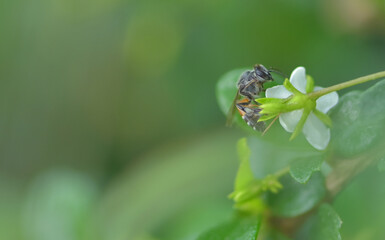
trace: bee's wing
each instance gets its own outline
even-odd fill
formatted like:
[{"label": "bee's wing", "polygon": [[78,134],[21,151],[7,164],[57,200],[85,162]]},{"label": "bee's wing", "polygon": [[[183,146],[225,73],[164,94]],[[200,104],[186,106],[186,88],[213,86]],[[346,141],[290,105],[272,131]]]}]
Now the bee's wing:
[{"label": "bee's wing", "polygon": [[240,95],[238,90],[237,93],[232,103],[228,112],[227,117],[226,126],[231,126],[233,120],[236,107],[236,103]]}]

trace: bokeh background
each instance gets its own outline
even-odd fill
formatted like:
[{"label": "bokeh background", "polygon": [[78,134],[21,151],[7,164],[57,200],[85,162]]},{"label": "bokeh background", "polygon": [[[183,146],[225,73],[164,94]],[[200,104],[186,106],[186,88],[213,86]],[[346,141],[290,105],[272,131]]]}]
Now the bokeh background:
[{"label": "bokeh background", "polygon": [[259,63],[277,68],[288,74],[297,66],[303,65],[319,85],[326,86],[385,69],[385,2],[381,0],[321,0],[315,1],[295,0],[249,1],[245,0],[205,1],[148,0],[144,1],[104,0],[0,0],[0,239],[52,240],[93,239],[109,240],[132,239],[194,239],[196,234],[232,214],[231,203],[225,196],[230,193],[237,166],[235,143],[242,134],[240,130],[224,128],[225,119],[216,104],[215,85],[219,77],[229,70],[246,67]]}]

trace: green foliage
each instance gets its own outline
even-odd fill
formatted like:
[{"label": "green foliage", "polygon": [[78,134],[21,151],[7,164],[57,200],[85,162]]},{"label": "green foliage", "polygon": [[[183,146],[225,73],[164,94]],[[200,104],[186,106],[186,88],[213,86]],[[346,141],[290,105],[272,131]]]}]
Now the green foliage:
[{"label": "green foliage", "polygon": [[279,176],[271,174],[262,179],[256,179],[254,176],[250,166],[250,150],[247,144],[247,140],[248,139],[244,138],[238,141],[238,153],[241,163],[236,177],[235,184],[235,189],[233,193],[231,193],[229,197],[233,199],[237,203],[235,207],[245,210],[249,210],[253,209],[254,211],[258,212],[262,207],[259,201],[252,201],[264,192],[269,191],[276,193],[283,187],[278,180]]},{"label": "green foliage", "polygon": [[194,239],[205,230],[222,222],[232,216],[232,209],[231,202],[225,197],[231,190],[237,164],[237,157],[234,145],[239,135],[228,131],[220,133],[216,132],[204,135],[176,145],[167,146],[141,158],[137,166],[127,169],[127,173],[118,181],[113,183],[113,189],[107,193],[105,199],[101,202],[100,211],[95,212],[95,224],[93,234],[89,239],[98,240],[123,240],[150,235],[159,240],[177,240]]},{"label": "green foliage", "polygon": [[318,208],[318,213],[305,224],[302,230],[299,235],[299,239],[304,240],[310,239],[313,240],[341,240],[341,236],[339,230],[342,224],[342,221],[338,215],[333,208],[333,207],[328,204],[323,204]]},{"label": "green foliage", "polygon": [[[269,192],[268,197],[268,202],[273,213],[280,216],[291,217],[296,216],[307,211],[316,205],[325,196],[325,189],[323,175],[317,174],[308,182],[310,177],[314,171],[319,171],[322,163],[322,155],[309,155],[309,152],[291,151],[281,149],[274,146],[255,137],[253,137],[248,140],[242,138],[238,143],[238,154],[241,161],[235,183],[235,191],[229,196],[237,202],[236,207],[244,210],[247,209],[261,210],[260,202],[249,202],[256,198],[260,197],[262,193]],[[299,156],[307,153],[307,157],[295,159],[291,165],[291,174],[298,182],[307,184],[299,184],[289,177],[284,177],[282,181],[285,184],[283,190],[279,192],[282,186],[278,180],[285,171],[279,171],[287,164],[293,160],[293,156]],[[252,172],[249,158],[253,155],[248,146],[248,141],[253,150],[257,150],[252,160],[256,165],[256,171]],[[259,148],[263,151],[258,151]]]},{"label": "green foliage", "polygon": [[305,157],[294,160],[290,166],[290,174],[294,179],[300,183],[306,183],[310,178],[313,172],[320,171],[323,160],[323,156],[321,155],[314,155],[316,156]]},{"label": "green foliage", "polygon": [[[334,172],[334,167],[360,154],[368,161],[378,162],[377,166],[380,171],[385,171],[385,153],[381,146],[385,141],[385,106],[382,102],[385,98],[385,80],[379,82],[365,91],[352,91],[341,98],[339,104],[332,111],[331,116],[318,112],[314,112],[324,123],[331,127],[333,122],[331,141],[329,148],[322,152],[317,151],[306,143],[301,136],[293,142],[288,142],[287,133],[281,129],[274,128],[263,138],[257,133],[251,130],[237,114],[235,123],[255,136],[241,139],[238,144],[238,152],[240,164],[236,179],[234,192],[230,196],[235,202],[235,207],[243,211],[256,214],[266,211],[276,218],[285,219],[296,217],[307,217],[301,228],[295,232],[296,239],[335,240],[341,239],[340,230],[342,221],[332,206],[325,203],[329,188],[335,188],[339,183],[329,183],[327,191],[325,177]],[[234,70],[227,74],[219,80],[217,87],[217,94],[218,102],[223,113],[227,114],[228,109],[234,99],[236,91],[236,82],[238,77],[243,70]],[[280,239],[275,236],[287,237],[282,235],[272,229],[266,234],[262,234],[265,239]],[[266,105],[275,104],[283,100],[271,99],[260,99],[259,102]],[[312,89],[314,84],[312,80],[307,89]],[[269,120],[272,116],[265,116],[263,120]],[[292,90],[290,85],[286,81],[286,86]],[[340,181],[346,180],[342,174]]]},{"label": "green foliage", "polygon": [[277,194],[268,193],[268,203],[271,210],[273,214],[277,216],[288,217],[294,217],[306,212],[314,207],[324,198],[326,191],[325,189],[324,178],[321,173],[315,173],[311,179],[305,184],[301,184],[297,182],[289,176],[284,176],[281,181],[283,184],[283,189]]},{"label": "green foliage", "polygon": [[333,204],[334,209],[337,211],[343,221],[343,226],[341,230],[342,239],[372,240],[385,239],[385,230],[384,226],[385,212],[385,207],[384,203],[385,195],[385,174],[379,173],[377,168],[373,167],[366,170],[355,178],[336,198]]},{"label": "green foliage", "polygon": [[213,228],[204,233],[198,237],[198,240],[254,240],[257,238],[260,227],[261,221],[260,217],[237,217],[230,221]]},{"label": "green foliage", "polygon": [[331,206],[327,204],[323,204],[319,209],[317,217],[317,225],[315,229],[310,233],[310,239],[318,240],[322,240],[326,239],[331,240],[340,240],[341,238],[339,231],[341,227],[342,223],[342,221],[338,215]]},{"label": "green foliage", "polygon": [[334,127],[332,131],[331,143],[336,153],[346,156],[352,156],[371,149],[379,144],[384,142],[385,126],[385,106],[384,102],[385,96],[385,80],[383,80],[366,90],[361,92],[358,91],[350,92],[342,97],[337,107],[333,111],[331,116],[333,121]]},{"label": "green foliage", "polygon": [[307,145],[303,145],[303,143],[296,145],[292,142],[288,142],[286,137],[286,144],[279,144],[269,141],[265,141],[259,137],[248,137],[248,143],[251,153],[250,158],[250,162],[251,168],[255,177],[261,179],[265,177],[270,174],[273,174],[289,166],[292,161],[299,158],[305,158],[319,154],[315,149]]},{"label": "green foliage", "polygon": [[[72,239],[62,229],[73,226],[78,232],[73,234],[84,240],[137,240],[134,235],[138,234],[142,239],[177,240],[195,239],[197,233],[214,225],[231,211],[231,201],[224,197],[231,191],[236,165],[235,142],[241,135],[230,135],[232,130],[210,131],[215,137],[208,138],[204,133],[217,122],[219,127],[224,125],[216,108],[212,90],[217,76],[231,66],[251,66],[255,61],[280,68],[286,75],[295,64],[304,63],[317,78],[318,85],[325,86],[341,81],[347,76],[354,76],[381,68],[385,63],[383,25],[385,5],[382,0],[356,1],[271,1],[135,1],[105,0],[9,1],[3,0],[0,9],[0,62],[1,90],[2,101],[0,118],[2,147],[0,199],[0,238],[9,240],[52,239]],[[381,208],[384,190],[379,186],[384,179],[378,178],[351,190],[357,194],[349,195],[345,190],[337,197],[342,197],[337,212],[343,214],[346,239],[385,239],[383,235],[373,233],[384,221]],[[49,180],[35,181],[46,174],[47,169],[64,167],[81,170],[80,175],[91,176],[90,185],[102,190],[95,196],[88,189],[89,182],[70,175],[65,181],[62,174],[53,174]],[[277,122],[261,142],[269,141],[277,146],[277,152],[284,146],[288,149],[299,142],[286,143],[288,138]],[[278,167],[258,180],[266,180],[291,162]],[[82,230],[94,224],[89,230],[93,237],[80,237]],[[271,148],[262,158],[267,163],[275,153]],[[258,134],[249,129],[237,115],[237,120],[249,133]],[[259,172],[253,158],[253,172]],[[327,152],[328,159],[334,160],[333,154]],[[255,201],[265,202],[263,195]],[[93,218],[91,224],[87,224],[87,217]],[[162,107],[154,106],[154,98]],[[358,224],[351,224],[352,219],[357,219]],[[349,205],[344,212],[341,205]],[[368,195],[369,188],[375,189]]]},{"label": "green foliage", "polygon": [[270,232],[266,234],[266,236],[262,239],[265,240],[292,240],[289,238],[277,231],[270,231]]},{"label": "green foliage", "polygon": [[240,162],[240,164],[235,182],[235,191],[239,190],[243,188],[253,180],[254,180],[253,174],[250,167],[250,160],[249,162],[250,154],[250,150],[248,147],[246,138],[243,138],[238,141],[237,148],[238,155]]},{"label": "green foliage", "polygon": [[383,157],[379,160],[378,165],[378,170],[381,172],[385,171],[385,157]]}]

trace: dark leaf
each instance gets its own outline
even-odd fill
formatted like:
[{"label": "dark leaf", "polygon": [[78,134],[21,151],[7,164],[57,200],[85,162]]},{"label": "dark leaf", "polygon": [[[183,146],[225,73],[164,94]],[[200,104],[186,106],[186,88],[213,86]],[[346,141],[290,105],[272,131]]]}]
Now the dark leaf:
[{"label": "dark leaf", "polygon": [[320,171],[323,160],[323,156],[321,155],[317,155],[313,156],[299,158],[294,160],[290,166],[290,174],[294,179],[300,183],[306,183],[309,179],[313,173],[313,172]]},{"label": "dark leaf", "polygon": [[249,137],[248,140],[248,145],[250,149],[251,153],[250,158],[250,163],[251,169],[255,177],[260,179],[265,178],[268,174],[273,174],[287,167],[294,160],[302,157],[305,158],[313,156],[319,154],[319,152],[305,142],[305,146],[299,145],[294,145],[293,142],[288,142],[288,137],[284,140],[288,143],[284,144],[275,142],[265,141],[263,139],[256,137]]},{"label": "dark leaf", "polygon": [[332,130],[331,144],[337,153],[346,156],[352,156],[363,152],[371,148],[384,141],[385,131],[385,106],[384,102],[385,96],[385,80],[384,80],[377,83],[370,88],[362,92],[356,91],[348,93],[341,98],[339,104],[333,111],[331,116],[333,121],[334,128]]},{"label": "dark leaf", "polygon": [[257,238],[261,223],[261,219],[257,217],[238,217],[230,221],[222,224],[209,230],[198,237],[198,240],[254,240]]},{"label": "dark leaf", "polygon": [[284,187],[278,194],[268,193],[268,203],[274,215],[279,216],[288,217],[292,217],[297,216],[311,209],[323,199],[325,195],[325,187],[324,178],[321,173],[314,173],[312,178],[305,184],[301,184],[299,183],[289,176],[286,176],[281,179]]},{"label": "dark leaf", "polygon": [[304,240],[309,240],[307,239],[316,240],[341,240],[341,236],[339,230],[341,228],[342,222],[340,218],[333,208],[333,207],[328,204],[324,204],[320,206],[317,214],[307,221],[301,230],[297,239]]}]

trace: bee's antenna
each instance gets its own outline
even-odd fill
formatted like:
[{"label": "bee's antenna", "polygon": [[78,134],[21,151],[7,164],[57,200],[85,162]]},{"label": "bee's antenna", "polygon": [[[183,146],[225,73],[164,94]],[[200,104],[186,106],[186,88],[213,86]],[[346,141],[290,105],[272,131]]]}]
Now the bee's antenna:
[{"label": "bee's antenna", "polygon": [[284,78],[288,78],[288,76],[277,69],[270,67],[269,70],[269,72],[273,72],[278,74],[284,77]]}]

